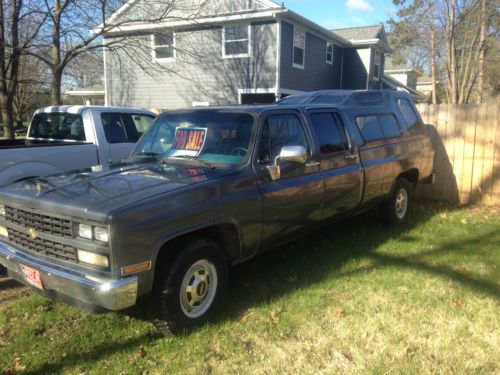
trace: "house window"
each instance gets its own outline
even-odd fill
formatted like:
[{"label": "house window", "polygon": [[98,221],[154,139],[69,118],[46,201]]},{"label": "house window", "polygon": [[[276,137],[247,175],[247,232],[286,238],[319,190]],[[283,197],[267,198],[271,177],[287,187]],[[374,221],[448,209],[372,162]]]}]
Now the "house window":
[{"label": "house window", "polygon": [[228,26],[223,28],[223,57],[231,58],[238,57],[248,57],[250,54],[250,25],[237,25],[235,26]]},{"label": "house window", "polygon": [[334,46],[332,43],[327,43],[326,50],[326,63],[333,65]]},{"label": "house window", "polygon": [[155,60],[164,60],[173,59],[175,53],[174,34],[171,30],[167,32],[161,32],[153,34],[152,38],[153,40],[153,56]]},{"label": "house window", "polygon": [[374,71],[373,76],[374,80],[379,80],[380,76],[381,55],[381,54],[377,52],[375,52],[374,57]]},{"label": "house window", "polygon": [[305,32],[298,29],[294,27],[293,38],[293,67],[304,69],[305,55]]}]

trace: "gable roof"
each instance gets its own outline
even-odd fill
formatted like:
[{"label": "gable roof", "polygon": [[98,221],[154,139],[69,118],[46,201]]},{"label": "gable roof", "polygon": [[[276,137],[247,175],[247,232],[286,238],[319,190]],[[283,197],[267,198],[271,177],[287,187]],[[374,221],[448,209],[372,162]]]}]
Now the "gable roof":
[{"label": "gable roof", "polygon": [[329,30],[337,34],[338,34],[348,40],[362,40],[379,39],[379,35],[382,28],[383,30],[383,25],[379,24],[378,25],[364,26],[360,27],[342,28]]}]

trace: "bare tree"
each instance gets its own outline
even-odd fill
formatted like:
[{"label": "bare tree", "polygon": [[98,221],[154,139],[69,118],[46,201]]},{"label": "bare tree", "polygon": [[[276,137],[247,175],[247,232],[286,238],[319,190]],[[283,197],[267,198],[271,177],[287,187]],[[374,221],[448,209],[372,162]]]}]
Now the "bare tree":
[{"label": "bare tree", "polygon": [[43,14],[41,13],[36,0],[1,0],[0,5],[0,89],[0,104],[2,115],[2,121],[6,137],[10,139],[14,139],[14,99],[18,85],[18,76],[22,57],[30,47],[38,35],[44,20]]},{"label": "bare tree", "polygon": [[[69,65],[81,55],[88,55],[103,48],[123,48],[124,44],[117,41],[103,46],[102,41],[103,36],[113,31],[124,29],[131,26],[144,23],[160,25],[169,21],[191,20],[194,22],[202,10],[206,0],[183,1],[179,0],[161,0],[139,1],[131,5],[124,0],[55,0],[51,2],[44,0],[47,21],[43,31],[43,40],[37,48],[32,50],[31,54],[37,57],[47,65],[52,73],[51,86],[51,100],[53,105],[62,103],[61,90],[64,74]],[[122,17],[112,17],[122,6],[133,7],[133,11]],[[127,44],[126,48],[134,48]]]}]

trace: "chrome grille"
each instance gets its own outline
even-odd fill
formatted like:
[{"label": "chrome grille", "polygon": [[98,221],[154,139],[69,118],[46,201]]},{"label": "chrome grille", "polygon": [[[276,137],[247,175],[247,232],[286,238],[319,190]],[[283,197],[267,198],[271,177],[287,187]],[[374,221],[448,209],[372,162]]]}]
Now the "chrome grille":
[{"label": "chrome grille", "polygon": [[32,251],[36,253],[67,261],[77,262],[76,248],[63,244],[40,238],[33,238],[26,233],[15,230],[11,228],[8,228],[8,240],[26,250]]},{"label": "chrome grille", "polygon": [[5,206],[6,213],[5,217],[6,221],[19,225],[26,228],[32,228],[40,232],[46,233],[65,238],[73,238],[72,224],[70,220],[60,218],[53,216],[31,212],[9,206]]}]

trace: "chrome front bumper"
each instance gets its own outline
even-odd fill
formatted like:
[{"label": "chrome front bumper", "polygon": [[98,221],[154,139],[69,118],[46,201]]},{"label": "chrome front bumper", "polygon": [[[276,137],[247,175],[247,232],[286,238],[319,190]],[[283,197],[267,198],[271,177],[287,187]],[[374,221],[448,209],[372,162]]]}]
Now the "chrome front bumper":
[{"label": "chrome front bumper", "polygon": [[24,280],[23,274],[21,270],[20,264],[30,267],[39,271],[46,292],[54,292],[69,299],[104,308],[110,310],[119,310],[135,305],[137,298],[138,280],[136,276],[133,276],[121,279],[97,279],[82,272],[77,270],[58,265],[51,264],[44,260],[38,259],[25,252],[4,243],[0,242],[0,264],[6,267],[10,273],[14,273],[17,280]]}]

